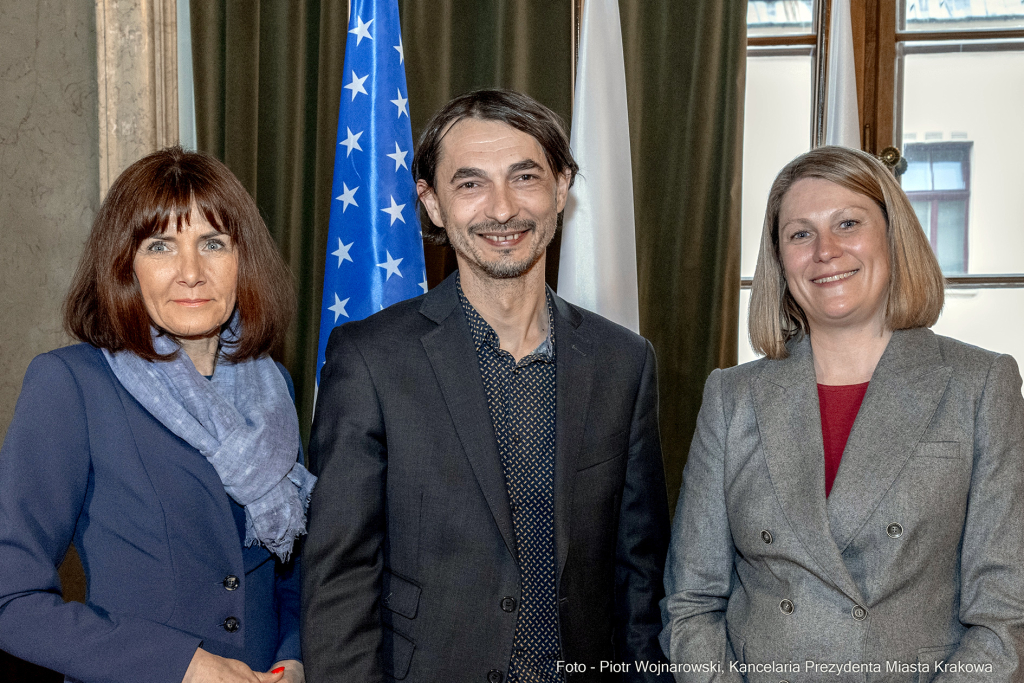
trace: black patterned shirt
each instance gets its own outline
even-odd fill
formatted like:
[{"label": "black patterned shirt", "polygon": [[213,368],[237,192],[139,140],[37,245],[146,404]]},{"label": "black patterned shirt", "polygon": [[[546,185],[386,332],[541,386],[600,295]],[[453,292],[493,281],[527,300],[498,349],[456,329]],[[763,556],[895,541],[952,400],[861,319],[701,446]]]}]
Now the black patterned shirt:
[{"label": "black patterned shirt", "polygon": [[508,676],[509,683],[545,683],[562,681],[555,662],[560,659],[554,539],[554,475],[555,453],[556,377],[554,326],[551,298],[548,294],[548,337],[535,351],[516,362],[511,354],[501,349],[498,336],[467,299],[459,283],[460,300],[472,333],[509,495],[518,554],[522,591]]}]

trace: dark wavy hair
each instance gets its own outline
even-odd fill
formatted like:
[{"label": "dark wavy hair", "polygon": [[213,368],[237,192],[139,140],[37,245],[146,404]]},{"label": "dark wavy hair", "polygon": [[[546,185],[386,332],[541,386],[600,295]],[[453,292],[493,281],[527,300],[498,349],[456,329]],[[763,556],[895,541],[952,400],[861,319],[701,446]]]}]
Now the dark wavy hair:
[{"label": "dark wavy hair", "polygon": [[229,362],[237,362],[262,356],[283,339],[294,309],[294,288],[292,278],[254,202],[240,182],[224,164],[208,155],[171,147],[146,156],[128,167],[114,182],[100,208],[64,304],[64,329],[76,339],[115,352],[126,349],[149,361],[170,360],[175,355],[163,356],[154,351],[150,330],[151,324],[134,271],[134,257],[144,240],[163,231],[171,223],[180,231],[192,210],[199,212],[217,230],[230,236],[239,256],[235,306],[240,320],[239,340],[231,352],[222,357]]},{"label": "dark wavy hair", "polygon": [[[424,181],[433,189],[443,139],[454,124],[465,118],[500,121],[533,137],[543,148],[549,165],[557,174],[570,170],[569,187],[573,184],[579,168],[572,155],[564,125],[559,116],[541,103],[522,93],[500,89],[487,89],[470,92],[456,97],[434,114],[420,138],[412,167],[414,181]],[[423,236],[429,242],[440,245],[449,245],[447,234],[442,226],[434,225],[422,204],[418,203]]]}]

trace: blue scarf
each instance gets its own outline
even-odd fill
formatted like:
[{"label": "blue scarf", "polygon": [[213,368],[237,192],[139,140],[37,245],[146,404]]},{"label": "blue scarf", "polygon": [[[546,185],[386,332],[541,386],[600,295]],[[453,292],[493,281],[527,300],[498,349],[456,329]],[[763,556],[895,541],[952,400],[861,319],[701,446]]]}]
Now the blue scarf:
[{"label": "blue scarf", "polygon": [[[228,495],[246,509],[246,547],[258,542],[285,561],[290,555],[295,539],[306,532],[305,513],[316,478],[296,461],[300,445],[298,420],[284,377],[269,356],[234,364],[219,361],[211,380],[202,376],[176,342],[153,329],[153,343],[158,354],[178,353],[171,362],[149,362],[126,350],[113,354],[104,348],[103,353],[114,374],[128,392],[161,423],[200,452],[214,467]],[[222,346],[228,346],[237,338],[227,330],[222,336]]]}]

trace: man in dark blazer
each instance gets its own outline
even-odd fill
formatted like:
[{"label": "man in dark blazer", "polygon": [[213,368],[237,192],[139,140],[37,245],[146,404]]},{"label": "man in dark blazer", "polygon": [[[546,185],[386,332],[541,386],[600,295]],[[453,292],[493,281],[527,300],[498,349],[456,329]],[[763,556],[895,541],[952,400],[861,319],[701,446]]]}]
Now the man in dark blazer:
[{"label": "man in dark blazer", "polygon": [[544,259],[577,169],[558,117],[531,98],[507,91],[480,91],[456,98],[436,114],[423,135],[413,169],[429,237],[454,247],[459,270],[429,293],[333,330],[322,374],[310,447],[311,467],[320,479],[311,503],[303,586],[303,657],[309,681],[488,682],[654,680],[644,669],[664,661],[657,642],[663,565],[668,541],[667,502],[658,430],[655,361],[650,344],[632,332],[561,300],[544,285]]}]

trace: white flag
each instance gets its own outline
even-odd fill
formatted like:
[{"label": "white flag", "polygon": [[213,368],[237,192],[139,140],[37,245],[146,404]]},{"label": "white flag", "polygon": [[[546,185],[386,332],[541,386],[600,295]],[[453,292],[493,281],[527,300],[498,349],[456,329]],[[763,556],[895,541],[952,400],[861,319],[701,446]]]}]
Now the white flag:
[{"label": "white flag", "polygon": [[826,118],[826,144],[843,146],[860,149],[860,128],[858,110],[856,76],[854,56],[850,0],[834,0],[831,10],[829,43],[831,48],[828,63],[828,84]]},{"label": "white flag", "polygon": [[566,205],[558,281],[558,295],[637,332],[639,328],[638,298],[632,180],[624,65],[618,5],[617,0],[587,0],[583,12],[570,144],[580,170]]}]

